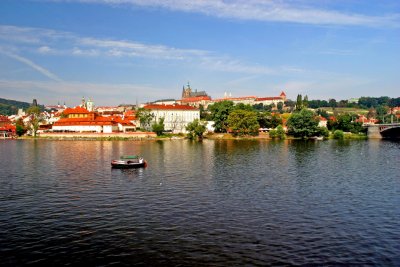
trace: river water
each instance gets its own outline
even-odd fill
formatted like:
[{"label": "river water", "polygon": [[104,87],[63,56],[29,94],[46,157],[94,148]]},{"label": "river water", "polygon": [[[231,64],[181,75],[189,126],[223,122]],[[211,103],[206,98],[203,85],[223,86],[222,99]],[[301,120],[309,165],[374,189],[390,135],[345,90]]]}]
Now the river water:
[{"label": "river water", "polygon": [[[0,143],[0,265],[13,266],[32,264],[39,265],[73,265],[84,264],[90,266],[131,265],[140,266],[202,266],[333,265],[400,266],[400,143],[388,141],[294,141],[230,140],[194,142],[183,140],[149,141],[60,141],[38,140],[7,140]],[[119,170],[110,168],[110,160],[124,154],[141,154],[149,162],[146,169]]]}]

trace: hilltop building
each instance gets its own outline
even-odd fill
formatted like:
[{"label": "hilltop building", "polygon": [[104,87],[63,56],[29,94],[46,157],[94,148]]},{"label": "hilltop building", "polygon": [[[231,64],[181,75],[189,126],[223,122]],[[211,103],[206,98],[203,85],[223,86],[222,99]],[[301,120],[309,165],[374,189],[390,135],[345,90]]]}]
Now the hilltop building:
[{"label": "hilltop building", "polygon": [[182,95],[182,97],[180,101],[178,101],[179,103],[183,105],[187,105],[198,108],[199,108],[201,104],[203,106],[207,106],[210,101],[211,101],[211,97],[207,95],[208,94],[204,91],[197,91],[197,89],[193,92],[188,81],[187,87],[183,86]]},{"label": "hilltop building", "polygon": [[190,86],[189,81],[185,88],[185,86],[183,86],[182,95],[182,99],[188,98],[201,97],[208,97],[207,93],[204,91],[197,91],[197,89],[193,92]]},{"label": "hilltop building", "polygon": [[225,93],[224,98],[216,99],[207,104],[212,104],[217,102],[226,101],[232,101],[235,105],[240,103],[244,104],[249,105],[263,104],[264,106],[271,105],[277,106],[278,103],[282,103],[283,105],[286,100],[286,94],[282,91],[280,95],[275,97],[259,97],[255,96],[235,97],[231,97],[230,93],[229,96]]}]

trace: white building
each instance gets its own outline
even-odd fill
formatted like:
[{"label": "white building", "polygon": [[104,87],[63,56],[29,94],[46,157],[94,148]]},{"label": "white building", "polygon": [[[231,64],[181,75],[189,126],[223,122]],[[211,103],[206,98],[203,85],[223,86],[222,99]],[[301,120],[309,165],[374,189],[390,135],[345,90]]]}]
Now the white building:
[{"label": "white building", "polygon": [[158,122],[160,118],[164,118],[164,129],[167,131],[171,131],[174,133],[185,133],[187,132],[185,127],[196,119],[200,119],[200,110],[194,107],[186,105],[157,105],[151,104],[153,105],[147,105],[143,108],[150,110],[153,115],[153,121]]}]

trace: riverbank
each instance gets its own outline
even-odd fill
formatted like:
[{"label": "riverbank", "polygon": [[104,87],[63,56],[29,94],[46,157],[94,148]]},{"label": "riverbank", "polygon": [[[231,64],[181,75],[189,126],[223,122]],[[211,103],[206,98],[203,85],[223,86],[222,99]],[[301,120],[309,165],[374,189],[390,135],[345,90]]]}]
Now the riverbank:
[{"label": "riverbank", "polygon": [[[104,141],[123,141],[166,140],[186,139],[186,136],[182,134],[174,135],[176,134],[170,134],[161,136],[157,136],[155,132],[134,132],[130,133],[42,133],[35,138],[40,139],[61,140]],[[204,134],[204,139],[215,140],[256,140],[260,139],[267,140],[279,140],[279,138],[271,138],[268,133],[261,133],[257,136],[234,136],[228,133],[210,133],[205,135]],[[350,140],[364,140],[368,139],[367,135],[360,134],[344,133],[343,139]],[[286,136],[285,140],[297,140],[302,139],[291,136]],[[34,139],[35,137],[29,136],[22,136],[17,139]],[[335,139],[333,133],[330,136],[323,139]]]},{"label": "riverbank", "polygon": [[[80,133],[40,133],[36,138],[42,139],[59,140],[100,140],[108,141],[129,140],[152,140],[157,138],[156,133],[152,132],[142,132],[120,133]],[[18,137],[21,139],[31,139],[36,137],[28,136]]]}]

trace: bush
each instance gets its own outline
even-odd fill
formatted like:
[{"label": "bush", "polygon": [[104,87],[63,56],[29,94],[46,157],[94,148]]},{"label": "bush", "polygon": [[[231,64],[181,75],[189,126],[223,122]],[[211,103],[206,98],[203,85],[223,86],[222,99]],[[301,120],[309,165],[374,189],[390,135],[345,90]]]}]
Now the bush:
[{"label": "bush", "polygon": [[278,137],[278,133],[277,130],[270,130],[269,132],[269,136],[270,138],[274,138]]},{"label": "bush", "polygon": [[344,132],[340,130],[336,130],[334,133],[334,138],[337,139],[343,139],[344,137]]},{"label": "bush", "polygon": [[315,133],[319,136],[322,136],[326,138],[330,137],[329,136],[329,130],[325,127],[317,127],[317,132]]},{"label": "bush", "polygon": [[280,139],[284,139],[286,138],[285,131],[282,126],[283,125],[279,125],[276,130],[277,137]]}]

